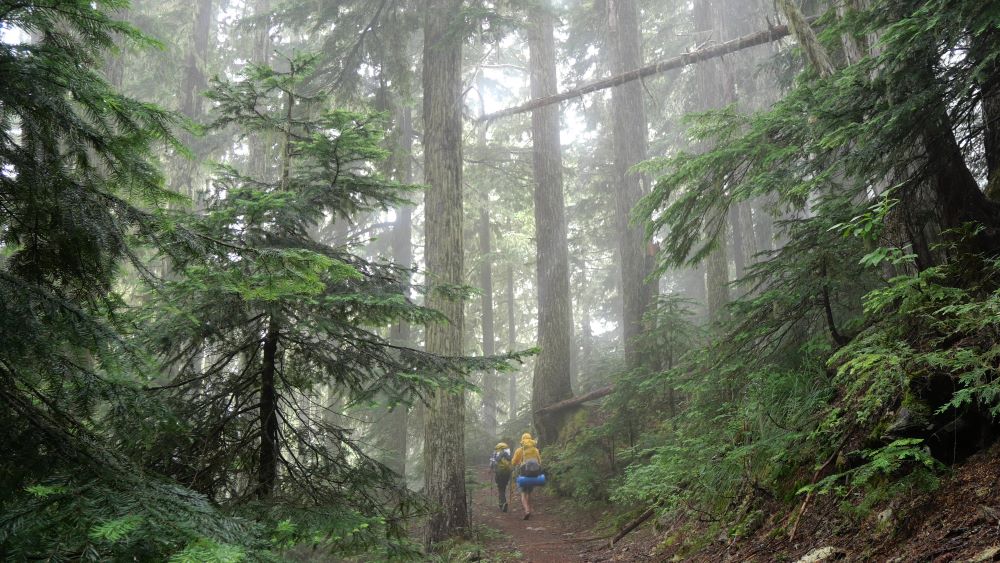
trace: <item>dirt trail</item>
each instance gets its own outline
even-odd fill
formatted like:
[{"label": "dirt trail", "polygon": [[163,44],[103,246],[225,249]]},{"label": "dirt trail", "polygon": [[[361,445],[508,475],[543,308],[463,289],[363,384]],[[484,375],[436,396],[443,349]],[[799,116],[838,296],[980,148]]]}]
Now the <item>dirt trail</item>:
[{"label": "dirt trail", "polygon": [[[515,492],[509,500],[510,510],[506,513],[499,512],[495,486],[491,486],[492,474],[487,467],[479,471],[482,487],[473,494],[473,522],[503,531],[510,539],[492,541],[488,547],[493,554],[510,553],[509,560],[515,560],[542,563],[563,563],[587,561],[586,554],[587,548],[595,545],[594,541],[586,541],[588,521],[571,521],[572,517],[559,510],[559,502],[547,495],[543,487],[536,488],[532,498],[533,512],[529,520],[524,520],[519,494]],[[520,558],[514,556],[519,551]]]}]

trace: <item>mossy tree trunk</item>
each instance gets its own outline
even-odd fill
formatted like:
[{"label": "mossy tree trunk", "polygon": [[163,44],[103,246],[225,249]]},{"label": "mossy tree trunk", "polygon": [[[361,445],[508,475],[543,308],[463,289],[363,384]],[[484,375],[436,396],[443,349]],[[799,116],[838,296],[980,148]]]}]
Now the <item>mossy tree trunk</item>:
[{"label": "mossy tree trunk", "polygon": [[[445,296],[442,287],[463,285],[462,100],[462,0],[428,0],[424,6],[423,98],[425,182],[428,186],[425,197],[425,252],[428,281],[432,286],[427,298],[427,305],[443,313],[450,321],[428,325],[426,331],[426,347],[428,352],[446,356],[460,356],[463,352],[463,302]],[[463,394],[441,389],[430,397],[424,425],[425,494],[434,506],[427,524],[425,539],[429,545],[463,532],[470,525],[466,501],[464,445],[465,403]]]},{"label": "mossy tree trunk", "polygon": [[[646,282],[654,267],[654,257],[648,252],[642,225],[630,225],[631,211],[648,189],[648,181],[645,177],[629,172],[632,166],[647,158],[647,125],[643,97],[643,87],[641,81],[632,81],[613,88],[611,105],[616,193],[615,223],[619,236],[619,252],[623,314],[622,323],[626,366],[633,369],[642,363],[635,339],[642,331],[642,319],[657,293],[656,284]],[[638,7],[635,0],[609,0],[607,4],[608,40],[612,73],[618,74],[642,67],[642,54]]]},{"label": "mossy tree trunk", "polygon": [[[536,264],[538,295],[538,341],[541,351],[536,361],[532,386],[531,408],[534,412],[571,396],[572,306],[569,287],[569,268],[560,138],[559,105],[550,105],[532,111],[533,170],[534,176],[534,211],[536,235]],[[532,98],[536,99],[554,95],[558,88],[555,54],[554,19],[550,6],[543,2],[530,10],[529,19],[530,81]],[[553,443],[557,438],[564,417],[560,415],[544,416],[534,415],[534,425],[542,443]]]}]

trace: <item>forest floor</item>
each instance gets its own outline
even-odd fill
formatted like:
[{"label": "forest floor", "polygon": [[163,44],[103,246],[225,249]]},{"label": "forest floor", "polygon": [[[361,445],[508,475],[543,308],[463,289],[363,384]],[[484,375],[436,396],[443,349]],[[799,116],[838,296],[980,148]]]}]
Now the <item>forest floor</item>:
[{"label": "forest floor", "polygon": [[583,509],[573,503],[548,494],[544,487],[536,488],[533,494],[533,511],[529,520],[524,520],[519,494],[515,491],[509,500],[510,510],[506,513],[499,511],[497,494],[490,470],[482,467],[478,472],[478,489],[473,494],[472,512],[473,524],[502,532],[486,540],[483,560],[494,562],[513,561],[552,563],[656,560],[647,556],[649,536],[643,532],[611,549],[607,536],[595,530],[602,516],[599,511]]}]

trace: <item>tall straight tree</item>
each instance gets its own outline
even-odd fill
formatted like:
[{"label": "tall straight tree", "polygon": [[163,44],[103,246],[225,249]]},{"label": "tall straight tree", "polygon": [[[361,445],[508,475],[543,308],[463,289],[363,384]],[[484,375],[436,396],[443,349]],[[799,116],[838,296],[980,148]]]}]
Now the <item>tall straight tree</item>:
[{"label": "tall straight tree", "polygon": [[185,58],[180,92],[182,113],[189,118],[196,119],[202,117],[203,111],[204,91],[208,89],[208,81],[205,70],[205,62],[208,56],[213,24],[215,20],[215,0],[198,0],[192,13],[191,32],[190,42]]},{"label": "tall straight tree", "polygon": [[[425,252],[428,281],[431,287],[427,300],[428,306],[443,313],[450,322],[429,324],[426,330],[426,348],[430,352],[453,357],[463,354],[463,302],[448,296],[447,288],[463,284],[462,108],[462,0],[427,0],[424,11],[423,75],[424,164],[425,182],[429,187],[425,197]],[[444,540],[468,527],[469,519],[466,501],[464,446],[465,402],[462,394],[439,390],[430,397],[424,428],[425,493],[436,506],[428,521],[425,539],[428,544]]]},{"label": "tall straight tree", "polygon": [[[619,237],[619,252],[623,309],[623,333],[626,367],[635,368],[641,364],[635,340],[642,330],[642,318],[656,294],[656,283],[646,283],[654,268],[654,257],[648,252],[642,226],[630,226],[630,212],[648,190],[647,180],[641,176],[630,173],[630,168],[646,159],[647,145],[647,125],[640,81],[631,81],[612,89],[612,110],[614,159],[617,192],[616,197],[615,221]],[[642,66],[641,31],[639,26],[638,9],[635,0],[607,0],[608,44],[613,75],[637,69]]]},{"label": "tall straight tree", "polygon": [[[208,88],[208,63],[212,49],[211,41],[213,38],[212,27],[216,20],[216,0],[198,0],[192,12],[191,31],[181,77],[179,95],[181,113],[193,120],[198,121],[204,119],[204,93]],[[174,178],[175,187],[193,200],[198,200],[196,180],[202,162],[198,159],[185,159],[179,160]],[[185,143],[193,147],[198,147],[200,139],[192,135],[185,135],[183,139]],[[194,154],[204,154],[196,149]]]},{"label": "tall straight tree", "polygon": [[[495,325],[493,292],[491,224],[487,201],[480,212],[479,233],[480,252],[481,256],[480,275],[480,286],[482,293],[482,348],[484,356],[493,356],[495,352]],[[491,372],[486,374],[483,384],[484,428],[486,435],[495,438],[497,431],[497,399],[498,385],[496,372]]]},{"label": "tall straight tree", "polygon": [[[508,352],[517,349],[516,318],[515,285],[514,281],[513,264],[508,264],[506,272],[507,318]],[[517,416],[518,408],[517,371],[512,371],[508,381],[508,421],[513,419]]]},{"label": "tall straight tree", "polygon": [[[387,430],[386,449],[389,453],[389,465],[400,477],[405,477],[407,442],[407,425],[408,413],[405,405],[397,405],[387,416]],[[413,182],[412,157],[413,131],[412,122],[412,113],[410,107],[402,107],[399,111],[398,129],[394,155],[396,174],[399,181],[408,184]],[[412,237],[412,206],[404,205],[396,209],[396,219],[392,234],[391,251],[394,262],[405,267],[411,267],[413,260]],[[410,322],[403,318],[393,325],[390,338],[396,346],[413,346]]]},{"label": "tall straight tree", "polygon": [[[695,96],[692,110],[701,111],[722,107],[735,101],[735,95],[731,69],[725,59],[712,59],[694,68],[695,76]],[[728,223],[721,230],[719,245],[707,256],[707,310],[709,320],[713,322],[722,319],[729,300],[729,273],[726,240],[729,217],[722,214],[713,220]],[[724,22],[721,3],[717,0],[699,0],[694,4],[693,17],[695,29],[705,35],[698,40],[703,40],[708,37],[716,38],[723,29]],[[721,191],[725,187],[720,185],[716,188]],[[706,151],[712,147],[699,147]]]},{"label": "tall straight tree", "polygon": [[[554,104],[532,111],[532,126],[534,189],[534,211],[536,235],[536,258],[538,293],[538,340],[541,351],[535,365],[532,389],[532,407],[535,411],[570,397],[572,393],[571,384],[572,312],[569,285],[568,249],[564,199],[559,114],[559,106]],[[537,99],[554,95],[558,88],[556,65],[553,15],[548,2],[540,2],[531,9],[529,17],[530,83],[532,98]],[[545,444],[557,440],[561,423],[556,417],[535,415],[534,424],[540,438]]]}]

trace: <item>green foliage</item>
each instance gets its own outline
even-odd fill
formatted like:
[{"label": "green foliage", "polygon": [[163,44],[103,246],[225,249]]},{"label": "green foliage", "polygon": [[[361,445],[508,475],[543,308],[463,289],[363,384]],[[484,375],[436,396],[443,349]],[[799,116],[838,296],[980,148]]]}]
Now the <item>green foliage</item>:
[{"label": "green foliage", "polygon": [[[931,456],[921,439],[899,439],[882,447],[859,452],[865,462],[860,465],[845,472],[831,475],[814,484],[801,488],[798,493],[804,493],[812,491],[824,494],[835,491],[843,494],[848,490],[841,482],[851,487],[872,488],[876,480],[896,476],[907,466],[910,479],[930,484],[937,483],[934,474],[942,468],[942,464]],[[919,474],[913,475],[914,468]]]},{"label": "green foliage", "polygon": [[[730,316],[703,340],[685,343],[678,362],[628,376],[609,401],[609,411],[637,421],[635,437],[612,451],[630,465],[611,498],[621,503],[659,506],[663,511],[687,511],[728,523],[749,521],[763,499],[790,499],[809,490],[861,491],[870,503],[933,486],[942,466],[936,459],[946,418],[988,426],[998,414],[996,311],[997,272],[990,239],[999,223],[995,205],[982,199],[972,173],[984,169],[979,144],[986,125],[974,116],[982,83],[999,51],[982,43],[1000,14],[975,2],[879,2],[820,37],[832,51],[838,51],[842,32],[878,40],[871,55],[824,78],[803,72],[780,100],[764,111],[745,115],[736,105],[688,117],[688,136],[699,152],[677,152],[637,167],[658,177],[654,188],[634,212],[651,237],[662,238],[659,270],[696,265],[725,242],[730,209],[740,202],[766,202],[775,216],[780,249],[757,256],[743,278],[732,285],[741,296],[730,305]],[[862,449],[846,456],[860,461],[804,490],[798,480],[804,468],[825,460],[851,439],[863,442]],[[677,409],[668,409],[659,399],[667,389],[676,394]],[[968,60],[953,60],[956,49],[971,53]],[[627,426],[618,426],[615,436],[631,435]],[[577,444],[595,443],[596,431]],[[588,477],[579,491],[598,480]]]},{"label": "green foliage", "polygon": [[94,560],[135,557],[153,559],[164,559],[183,552],[195,543],[210,542],[243,546],[242,551],[260,555],[268,546],[262,539],[261,529],[250,521],[225,515],[204,497],[185,488],[153,476],[139,473],[140,469],[132,467],[133,473],[126,473],[120,468],[109,467],[100,478],[81,483],[81,474],[60,476],[45,484],[30,487],[27,495],[18,495],[6,506],[0,521],[0,544],[5,546],[7,557],[17,560],[48,554]]},{"label": "green foliage", "polygon": [[113,520],[107,521],[94,527],[90,532],[91,539],[98,541],[116,542],[124,538],[138,528],[142,522],[142,518],[134,515],[129,515]]},{"label": "green foliage", "polygon": [[144,353],[121,336],[122,299],[114,290],[122,262],[132,263],[143,277],[150,275],[138,245],[146,243],[178,257],[203,247],[201,239],[175,225],[161,206],[179,199],[166,191],[154,156],[160,148],[180,149],[170,132],[176,121],[170,113],[115,92],[95,68],[120,39],[130,44],[151,43],[129,25],[110,18],[109,11],[127,7],[120,1],[27,2],[5,5],[0,15],[2,29],[31,33],[31,42],[0,42],[0,62],[5,78],[0,94],[0,246],[5,250],[0,266],[0,387],[0,422],[5,429],[5,457],[0,469],[0,551],[4,559],[165,559],[199,535],[260,550],[254,525],[223,513],[201,496],[146,471],[140,458],[129,455],[171,420],[162,403],[142,392],[137,383],[153,371]]},{"label": "green foliage", "polygon": [[180,552],[175,554],[169,559],[169,563],[235,563],[245,560],[246,554],[243,549],[236,546],[215,543],[210,540],[200,539],[193,542]]},{"label": "green foliage", "polygon": [[[644,462],[631,467],[624,481],[614,493],[619,501],[662,505],[668,510],[696,508],[720,518],[739,505],[739,499],[765,491],[774,496],[787,494],[783,487],[789,470],[811,458],[815,447],[810,441],[811,434],[831,396],[831,390],[822,372],[804,367],[797,371],[759,371],[747,374],[748,379],[739,390],[732,387],[737,380],[721,381],[713,377],[699,381],[689,380],[682,388],[689,398],[684,412],[658,433],[658,445],[653,446],[643,456]],[[720,395],[732,397],[720,402]]]},{"label": "green foliage", "polygon": [[[293,56],[288,73],[250,66],[241,81],[216,82],[212,97],[219,111],[216,128],[281,140],[281,157],[256,178],[234,167],[219,166],[208,206],[194,213],[166,189],[155,158],[160,147],[183,153],[170,133],[177,121],[170,113],[115,93],[95,68],[120,39],[147,42],[131,26],[111,20],[106,11],[126,8],[123,1],[20,3],[0,11],[0,27],[33,33],[29,43],[0,43],[0,65],[8,79],[0,89],[0,293],[0,324],[0,349],[0,421],[5,429],[5,462],[0,465],[0,558],[22,559],[230,561],[271,557],[271,552],[306,544],[326,553],[412,555],[415,547],[404,538],[406,521],[422,507],[417,497],[399,486],[397,476],[369,456],[340,418],[328,414],[338,404],[367,404],[378,396],[403,405],[419,400],[432,387],[464,391],[470,370],[505,368],[504,358],[444,358],[390,345],[384,330],[393,322],[445,322],[439,313],[413,304],[408,268],[362,258],[350,249],[355,240],[334,240],[344,222],[402,204],[413,189],[384,179],[374,164],[385,157],[382,116],[331,109],[329,102],[304,82],[316,61],[310,56]],[[276,478],[269,488],[261,485],[264,385],[274,390],[273,414],[277,419]],[[138,299],[117,293],[126,263],[148,289]],[[272,383],[262,377],[267,335],[273,334]]]},{"label": "green foliage", "polygon": [[518,561],[521,557],[518,552],[500,553],[487,556],[486,542],[506,538],[501,531],[482,525],[474,525],[465,536],[451,539],[436,545],[432,553],[426,554],[422,560],[434,563],[457,563],[467,561],[483,561],[489,563],[501,563],[509,561]]}]

